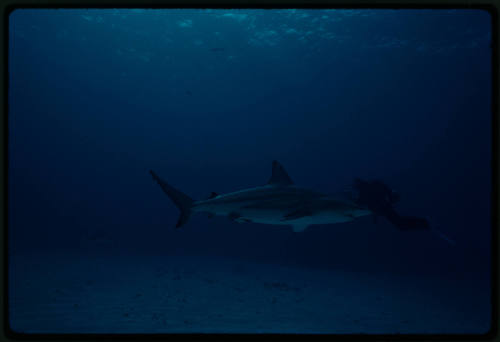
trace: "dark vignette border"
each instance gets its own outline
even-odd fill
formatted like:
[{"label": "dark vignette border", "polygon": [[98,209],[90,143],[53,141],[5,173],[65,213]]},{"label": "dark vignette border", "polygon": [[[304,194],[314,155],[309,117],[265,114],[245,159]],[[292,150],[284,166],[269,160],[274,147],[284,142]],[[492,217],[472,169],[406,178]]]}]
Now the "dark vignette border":
[{"label": "dark vignette border", "polygon": [[[0,73],[2,80],[0,87],[0,100],[2,104],[3,117],[0,123],[0,131],[3,147],[0,151],[0,172],[3,178],[0,185],[3,195],[0,199],[0,213],[3,232],[0,237],[3,252],[0,256],[3,260],[0,264],[3,280],[0,284],[3,292],[0,296],[1,313],[0,322],[2,329],[1,340],[107,340],[111,339],[122,340],[198,340],[203,339],[226,340],[246,340],[279,338],[286,340],[371,340],[384,341],[407,340],[449,340],[453,341],[472,340],[498,340],[498,334],[498,278],[499,274],[498,249],[499,244],[498,223],[500,218],[498,214],[499,198],[499,141],[498,136],[499,128],[499,64],[498,37],[499,33],[498,18],[498,9],[500,5],[499,0],[450,0],[350,0],[277,0],[144,0],[19,0],[9,0],[1,4],[3,26],[0,24],[0,36],[2,40],[0,60],[4,63]],[[491,127],[492,141],[491,172],[492,181],[491,200],[491,228],[492,232],[491,247],[492,258],[491,263],[491,319],[490,330],[484,334],[348,334],[197,334],[38,334],[18,333],[10,328],[8,305],[8,153],[8,77],[9,16],[12,11],[21,8],[96,8],[100,9],[113,8],[238,8],[278,9],[293,8],[312,9],[316,8],[383,9],[479,9],[489,12],[491,19],[491,44],[492,80]]]}]

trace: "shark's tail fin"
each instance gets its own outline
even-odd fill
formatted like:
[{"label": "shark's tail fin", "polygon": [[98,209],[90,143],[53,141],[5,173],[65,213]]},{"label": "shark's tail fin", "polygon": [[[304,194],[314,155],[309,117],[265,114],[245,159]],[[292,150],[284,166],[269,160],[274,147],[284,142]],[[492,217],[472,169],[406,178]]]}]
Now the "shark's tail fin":
[{"label": "shark's tail fin", "polygon": [[191,198],[180,191],[174,188],[167,183],[161,179],[150,169],[150,173],[155,181],[160,185],[163,190],[179,209],[181,213],[178,221],[176,225],[176,229],[182,226],[187,222],[189,218],[191,213],[191,209],[193,202]]}]

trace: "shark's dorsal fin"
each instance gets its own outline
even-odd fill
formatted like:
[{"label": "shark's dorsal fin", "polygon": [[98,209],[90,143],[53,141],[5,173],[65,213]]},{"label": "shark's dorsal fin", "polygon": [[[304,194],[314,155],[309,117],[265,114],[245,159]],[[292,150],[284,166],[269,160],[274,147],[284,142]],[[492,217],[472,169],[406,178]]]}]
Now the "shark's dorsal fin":
[{"label": "shark's dorsal fin", "polygon": [[278,161],[274,160],[272,164],[272,175],[268,182],[268,184],[273,185],[281,185],[283,186],[292,185],[293,183],[291,179],[288,175],[284,168]]}]

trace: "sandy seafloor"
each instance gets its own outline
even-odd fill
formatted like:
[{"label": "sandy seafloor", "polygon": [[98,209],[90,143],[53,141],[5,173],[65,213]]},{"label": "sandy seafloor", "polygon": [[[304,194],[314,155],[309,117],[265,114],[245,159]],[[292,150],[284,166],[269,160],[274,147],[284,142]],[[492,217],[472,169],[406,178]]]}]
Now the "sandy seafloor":
[{"label": "sandy seafloor", "polygon": [[354,333],[392,334],[396,333],[443,334],[485,333],[489,329],[490,315],[489,285],[469,279],[452,279],[437,275],[424,277],[381,273],[353,272],[331,269],[312,269],[218,257],[190,256],[160,256],[62,255],[11,256],[11,267],[19,267],[9,278],[10,292],[9,310],[11,328],[18,332],[37,333],[317,333],[349,334]]}]

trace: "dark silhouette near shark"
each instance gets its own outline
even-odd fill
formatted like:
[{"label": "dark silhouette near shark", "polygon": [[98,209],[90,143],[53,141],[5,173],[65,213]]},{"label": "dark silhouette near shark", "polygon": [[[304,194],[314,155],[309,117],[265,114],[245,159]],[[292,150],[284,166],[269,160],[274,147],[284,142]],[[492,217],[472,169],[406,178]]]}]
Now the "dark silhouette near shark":
[{"label": "dark silhouette near shark", "polygon": [[387,185],[379,180],[367,181],[356,178],[353,185],[358,194],[357,197],[352,200],[359,205],[367,208],[374,213],[373,214],[375,224],[378,216],[383,216],[398,229],[407,230],[430,229],[430,225],[427,219],[413,216],[402,216],[395,211],[394,206],[400,199],[399,195],[395,192]]}]

